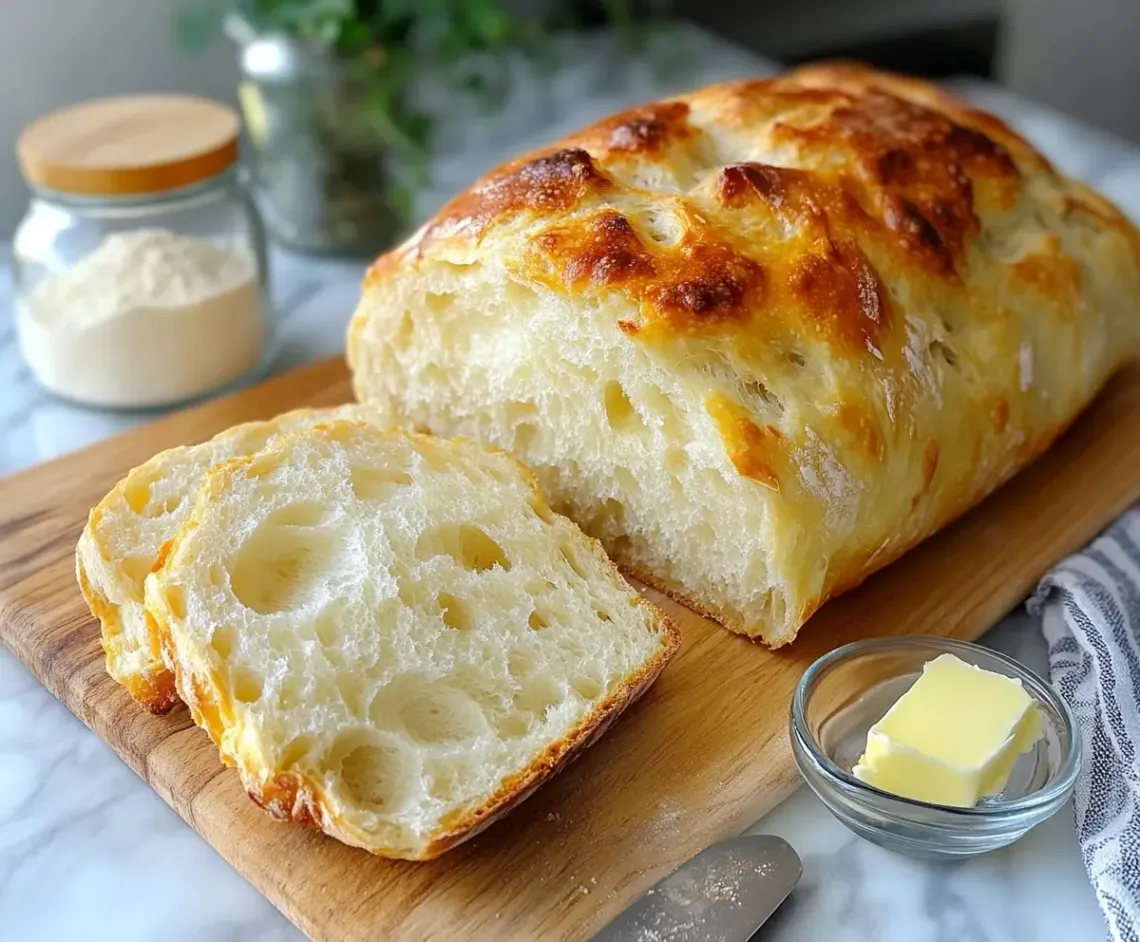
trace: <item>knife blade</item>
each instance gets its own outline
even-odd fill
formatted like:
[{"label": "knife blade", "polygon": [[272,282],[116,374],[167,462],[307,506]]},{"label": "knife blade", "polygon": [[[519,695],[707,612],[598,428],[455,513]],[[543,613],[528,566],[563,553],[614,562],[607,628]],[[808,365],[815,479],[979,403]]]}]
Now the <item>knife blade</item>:
[{"label": "knife blade", "polygon": [[802,862],[792,847],[778,836],[745,834],[721,841],[699,852],[651,888],[593,937],[592,942],[746,942],[790,894],[802,875]]}]

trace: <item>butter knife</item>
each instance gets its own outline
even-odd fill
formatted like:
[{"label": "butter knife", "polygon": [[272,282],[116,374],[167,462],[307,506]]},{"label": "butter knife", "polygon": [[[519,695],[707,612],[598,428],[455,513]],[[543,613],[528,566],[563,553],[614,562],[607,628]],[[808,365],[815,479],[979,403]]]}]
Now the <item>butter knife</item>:
[{"label": "butter knife", "polygon": [[802,863],[793,848],[778,836],[745,834],[712,845],[695,855],[641,896],[593,938],[592,942],[746,942],[790,894],[802,875]]}]

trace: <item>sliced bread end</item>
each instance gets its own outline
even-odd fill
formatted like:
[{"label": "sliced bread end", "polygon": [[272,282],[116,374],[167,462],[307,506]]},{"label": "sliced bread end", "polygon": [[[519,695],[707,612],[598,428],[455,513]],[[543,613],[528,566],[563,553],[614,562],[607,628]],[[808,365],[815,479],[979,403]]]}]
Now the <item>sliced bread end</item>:
[{"label": "sliced bread end", "polygon": [[148,578],[145,590],[181,695],[230,763],[236,765],[252,798],[275,817],[316,828],[381,856],[430,859],[468,838],[528,796],[589,744],[650,685],[680,645],[677,629],[625,582],[602,549],[567,519],[551,512],[528,471],[504,453],[469,444],[339,422],[283,437],[255,456],[235,460],[212,469],[160,568]]}]

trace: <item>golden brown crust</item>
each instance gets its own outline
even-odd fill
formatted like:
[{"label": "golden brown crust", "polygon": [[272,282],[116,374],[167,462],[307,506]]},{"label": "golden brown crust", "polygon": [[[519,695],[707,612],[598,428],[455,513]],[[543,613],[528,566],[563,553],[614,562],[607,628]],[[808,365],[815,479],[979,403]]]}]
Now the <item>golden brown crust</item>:
[{"label": "golden brown crust", "polygon": [[277,820],[288,822],[307,829],[324,829],[326,820],[322,810],[321,802],[316,799],[313,785],[297,772],[285,772],[276,775],[264,785],[258,788],[247,788],[247,793],[252,801]]},{"label": "golden brown crust", "polygon": [[[451,284],[448,265],[463,265],[465,284],[515,283],[534,289],[542,319],[567,310],[616,363],[650,363],[703,403],[731,470],[764,493],[765,540],[790,622],[804,619],[828,598],[856,584],[990,493],[1045,447],[1091,400],[1140,339],[1140,234],[1109,201],[1060,174],[1007,125],[925,82],[837,63],[800,68],[776,78],[722,84],[622,113],[493,172],[372,269],[348,340],[357,393],[446,433],[450,390],[420,375],[405,389],[397,378],[432,357],[429,340],[399,338],[384,322],[384,309],[407,304],[426,283]],[[580,174],[556,176],[544,169],[572,152]],[[572,499],[588,516],[591,485],[603,499],[601,479],[582,485]],[[793,632],[799,625],[766,626],[754,611],[746,632]],[[553,476],[571,455],[541,455]],[[440,359],[465,355],[443,348]],[[511,431],[491,432],[510,443]]]},{"label": "golden brown crust", "polygon": [[[618,290],[637,298],[645,320],[668,334],[702,330],[745,330],[762,318],[783,320],[786,331],[816,333],[856,360],[899,329],[891,323],[892,303],[866,247],[883,260],[922,268],[932,277],[958,279],[969,241],[980,232],[979,211],[1011,208],[1023,186],[1022,165],[1038,173],[1053,174],[1047,162],[999,120],[976,111],[922,83],[847,65],[802,68],[783,77],[709,87],[682,100],[663,102],[626,112],[577,133],[553,149],[508,163],[447,205],[412,243],[379,259],[369,279],[423,256],[437,240],[480,243],[491,231],[549,221],[533,238],[534,251],[521,270],[531,279],[555,282],[579,295]],[[683,189],[664,205],[680,217],[684,233],[674,246],[656,242],[611,206],[617,195],[648,197],[635,180],[622,181],[622,167],[635,155],[641,165],[670,166],[705,158],[716,146],[710,130],[697,130],[687,116],[698,108],[724,134],[764,133],[768,147],[793,147],[802,168],[747,162],[726,165],[716,177],[712,193]],[[773,217],[798,230],[804,241],[792,250],[767,251],[746,233]],[[1106,202],[1082,193],[1067,198],[1134,238],[1132,227]],[[1053,249],[1040,257],[1038,273],[1056,271],[1050,260],[1062,254]]]},{"label": "golden brown crust", "polygon": [[133,699],[154,715],[165,715],[172,711],[180,702],[174,677],[169,671],[161,671],[150,674],[136,674],[128,678],[126,687]]},{"label": "golden brown crust", "polygon": [[[124,685],[134,700],[155,715],[164,715],[170,712],[179,702],[173,676],[167,670],[132,674],[123,678]],[[116,657],[115,646],[121,644],[122,631],[118,607],[114,605],[100,592],[94,588],[81,560],[77,557],[77,579],[83,596],[91,612],[101,623],[100,643],[108,664]]]}]

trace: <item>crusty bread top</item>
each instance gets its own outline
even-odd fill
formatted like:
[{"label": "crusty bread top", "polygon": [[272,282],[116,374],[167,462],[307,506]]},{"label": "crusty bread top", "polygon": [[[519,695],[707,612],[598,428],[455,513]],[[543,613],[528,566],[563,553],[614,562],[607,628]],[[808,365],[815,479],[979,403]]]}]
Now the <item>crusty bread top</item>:
[{"label": "crusty bread top", "polygon": [[[569,327],[554,343],[590,336],[590,351],[633,351],[623,363],[653,363],[703,406],[732,472],[770,494],[764,514],[787,530],[786,545],[770,548],[808,573],[778,636],[785,641],[824,599],[844,591],[973,505],[1050,444],[1136,348],[1140,332],[1140,235],[1113,205],[1078,182],[1063,178],[1033,147],[998,120],[925,83],[846,64],[804,67],[780,77],[723,84],[619,114],[540,152],[504,165],[447,205],[410,240],[374,263],[348,340],[358,391],[386,408],[407,399],[406,413],[431,412],[430,343],[413,317],[379,326],[385,311],[470,284],[515,284],[522,311],[558,311]],[[403,353],[414,388],[380,374],[386,346]],[[522,451],[523,460],[541,468],[541,455]]]},{"label": "crusty bread top", "polygon": [[[1079,322],[1128,308],[1127,346],[1140,337],[1140,318],[1131,313],[1140,291],[1140,234],[1112,204],[1086,187],[1058,175],[1042,155],[998,119],[966,105],[928,83],[846,64],[804,67],[781,77],[724,84],[624,112],[570,136],[552,148],[508,163],[450,202],[406,244],[380,258],[370,270],[370,282],[429,257],[462,263],[488,241],[510,255],[514,273],[574,298],[632,299],[637,313],[618,325],[629,337],[649,346],[683,346],[691,340],[724,340],[734,365],[747,374],[783,377],[820,354],[883,378],[882,401],[854,404],[838,381],[830,396],[847,407],[837,420],[873,454],[882,448],[886,425],[929,380],[917,365],[915,329],[906,315],[923,301],[937,307],[948,330],[984,328],[1011,368],[1008,387],[988,405],[998,426],[1018,417],[1033,370],[1018,361],[1024,335],[1013,327],[1028,308],[1051,320]],[[722,431],[741,473],[777,488],[789,446],[776,431],[725,418]],[[1078,337],[1064,364],[1080,366],[1097,351],[1082,351]],[[955,358],[954,343],[942,343],[946,358]]]},{"label": "crusty bread top", "polygon": [[[807,66],[780,77],[729,83],[622,112],[570,136],[546,150],[507,163],[449,202],[410,242],[379,259],[372,275],[424,253],[434,242],[469,244],[507,226],[527,226],[573,219],[546,234],[531,261],[532,275],[551,264],[558,279],[577,288],[617,288],[638,295],[647,323],[628,325],[630,334],[652,327],[658,332],[739,328],[762,308],[822,335],[832,344],[864,351],[892,329],[878,277],[862,255],[869,247],[924,275],[963,276],[970,244],[997,217],[1040,199],[1068,221],[1117,235],[1116,252],[1140,252],[1136,231],[1115,207],[1093,192],[1060,177],[1042,155],[998,118],[969,106],[929,83],[846,64]],[[678,215],[658,232],[652,219],[621,220],[614,214],[579,213],[627,201],[634,209]],[[756,231],[765,229],[781,249],[762,259],[750,257]],[[765,296],[771,272],[791,282],[792,298]],[[1016,273],[1029,287],[1043,288],[1038,264]],[[801,257],[799,242],[819,243],[820,260]],[[1045,257],[1060,257],[1056,246],[1046,246]],[[771,163],[750,159],[761,152]]]}]

